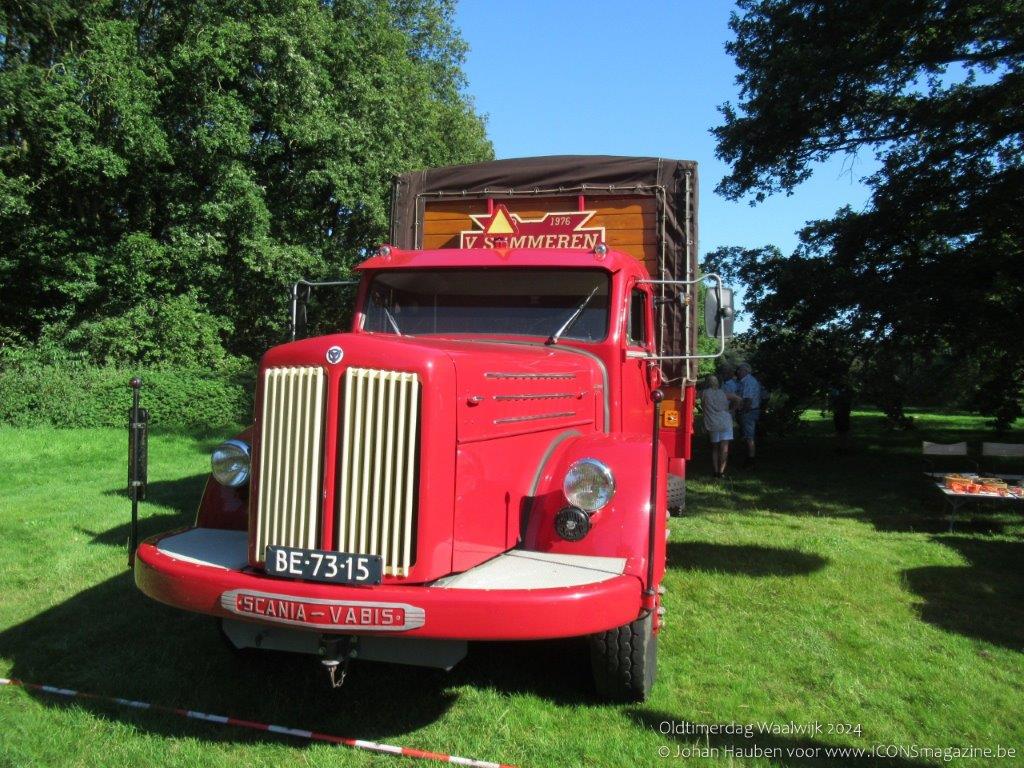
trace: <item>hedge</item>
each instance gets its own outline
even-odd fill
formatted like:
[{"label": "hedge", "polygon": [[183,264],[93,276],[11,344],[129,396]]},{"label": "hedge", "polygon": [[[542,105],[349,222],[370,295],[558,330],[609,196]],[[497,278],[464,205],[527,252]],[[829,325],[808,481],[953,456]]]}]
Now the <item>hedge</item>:
[{"label": "hedge", "polygon": [[194,429],[213,428],[247,423],[251,419],[253,378],[251,371],[218,374],[209,372],[162,368],[135,370],[113,367],[96,367],[76,363],[62,366],[20,363],[0,368],[0,423],[15,426],[91,427],[125,425],[131,398],[130,379],[138,374],[143,380],[143,404],[150,412],[152,425],[157,427]]}]

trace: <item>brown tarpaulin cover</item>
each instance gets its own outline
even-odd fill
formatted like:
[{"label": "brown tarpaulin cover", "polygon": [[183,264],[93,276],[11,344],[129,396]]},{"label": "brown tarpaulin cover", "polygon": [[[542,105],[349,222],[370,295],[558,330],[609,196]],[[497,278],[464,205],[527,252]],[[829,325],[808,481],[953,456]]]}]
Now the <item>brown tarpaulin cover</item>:
[{"label": "brown tarpaulin cover", "polygon": [[[655,279],[692,280],[697,277],[697,166],[695,162],[655,158],[568,155],[513,159],[431,169],[399,175],[394,182],[392,199],[391,242],[398,247],[408,249],[421,247],[425,203],[432,200],[453,200],[469,198],[501,198],[574,194],[588,197],[633,195],[653,197],[658,211],[658,255],[661,274],[651,275]],[[689,292],[689,311],[674,301],[659,306],[659,347],[663,355],[681,355],[696,352],[696,322],[697,292],[694,286]],[[665,361],[662,366],[671,383],[678,385],[681,378],[695,379],[696,365],[691,362],[688,376],[682,361]],[[677,289],[665,289],[665,296],[677,296]],[[655,286],[655,295],[662,295],[662,286]]]}]

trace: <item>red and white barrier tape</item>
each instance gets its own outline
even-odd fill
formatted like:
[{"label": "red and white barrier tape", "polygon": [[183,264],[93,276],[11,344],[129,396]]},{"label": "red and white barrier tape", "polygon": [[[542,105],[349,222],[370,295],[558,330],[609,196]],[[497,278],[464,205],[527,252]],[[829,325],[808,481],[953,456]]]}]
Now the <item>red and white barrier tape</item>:
[{"label": "red and white barrier tape", "polygon": [[87,693],[65,688],[29,683],[15,679],[0,678],[0,686],[17,686],[30,690],[60,696],[105,702],[135,709],[154,711],[207,722],[246,728],[349,747],[357,749],[479,768],[515,768],[515,766],[416,749],[342,737],[308,730],[298,729],[189,710],[167,707],[146,702]]}]

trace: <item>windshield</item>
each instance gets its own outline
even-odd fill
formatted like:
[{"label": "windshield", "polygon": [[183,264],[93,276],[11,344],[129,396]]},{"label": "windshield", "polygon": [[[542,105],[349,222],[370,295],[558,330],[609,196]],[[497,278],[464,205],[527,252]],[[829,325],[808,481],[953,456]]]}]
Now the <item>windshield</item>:
[{"label": "windshield", "polygon": [[374,277],[368,293],[363,329],[367,331],[406,335],[445,334],[518,335],[551,337],[578,313],[559,338],[600,342],[608,333],[610,274],[601,270],[511,269],[447,269],[433,271],[417,270],[384,272]]}]

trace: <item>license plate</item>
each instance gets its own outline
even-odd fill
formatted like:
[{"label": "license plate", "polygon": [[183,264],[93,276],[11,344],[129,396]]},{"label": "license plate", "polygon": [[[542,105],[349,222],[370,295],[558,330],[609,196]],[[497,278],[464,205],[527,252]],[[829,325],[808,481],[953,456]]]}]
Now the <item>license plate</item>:
[{"label": "license plate", "polygon": [[268,575],[343,584],[373,585],[381,583],[383,569],[381,555],[366,555],[271,545],[266,548],[265,570]]}]

